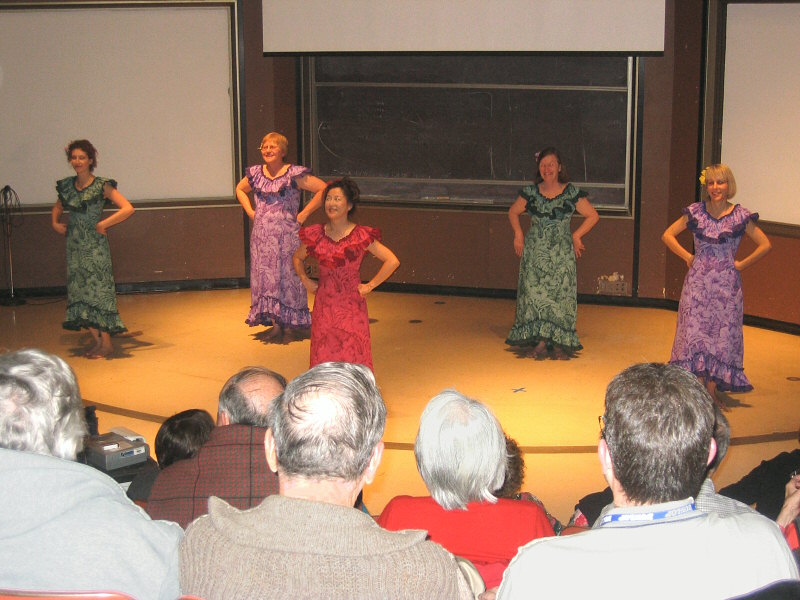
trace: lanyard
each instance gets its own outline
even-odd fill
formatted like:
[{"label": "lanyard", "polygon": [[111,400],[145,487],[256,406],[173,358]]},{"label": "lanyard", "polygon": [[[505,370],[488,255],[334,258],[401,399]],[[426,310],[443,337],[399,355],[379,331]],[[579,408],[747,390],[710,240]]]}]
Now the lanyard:
[{"label": "lanyard", "polygon": [[645,513],[617,513],[606,515],[602,518],[601,525],[613,522],[651,522],[682,515],[697,510],[694,501],[669,510]]}]

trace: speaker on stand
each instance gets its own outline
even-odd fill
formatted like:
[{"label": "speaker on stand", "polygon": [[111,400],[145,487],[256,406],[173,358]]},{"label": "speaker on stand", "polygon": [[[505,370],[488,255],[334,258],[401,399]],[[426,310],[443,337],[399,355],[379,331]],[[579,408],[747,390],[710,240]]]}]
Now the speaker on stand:
[{"label": "speaker on stand", "polygon": [[21,217],[22,211],[18,195],[8,184],[0,190],[0,223],[2,223],[2,229],[4,236],[5,253],[8,261],[8,277],[9,289],[8,293],[0,295],[0,305],[7,306],[17,306],[25,304],[25,300],[19,296],[15,295],[13,273],[12,243],[11,241],[12,229],[14,225]]}]

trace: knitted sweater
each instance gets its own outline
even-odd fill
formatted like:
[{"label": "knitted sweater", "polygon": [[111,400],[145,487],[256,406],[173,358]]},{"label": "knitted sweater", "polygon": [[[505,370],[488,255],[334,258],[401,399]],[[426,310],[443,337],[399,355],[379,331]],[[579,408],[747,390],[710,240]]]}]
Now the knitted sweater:
[{"label": "knitted sweater", "polygon": [[209,513],[190,524],[180,548],[180,580],[183,593],[197,595],[207,600],[266,598],[309,598],[388,599],[411,598],[472,599],[469,589],[453,557],[439,545],[425,540],[427,532],[415,530],[389,532],[379,527],[372,518],[357,509],[331,504],[273,495],[268,497],[257,507],[241,511],[216,498],[209,499]]}]

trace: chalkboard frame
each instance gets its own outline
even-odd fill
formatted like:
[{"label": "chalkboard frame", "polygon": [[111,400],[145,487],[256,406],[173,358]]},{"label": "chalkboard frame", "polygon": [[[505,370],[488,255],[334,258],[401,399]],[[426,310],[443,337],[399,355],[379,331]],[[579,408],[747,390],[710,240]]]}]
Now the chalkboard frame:
[{"label": "chalkboard frame", "polygon": [[[303,91],[302,129],[305,148],[304,160],[323,180],[349,175],[359,182],[365,202],[383,205],[443,208],[468,208],[478,210],[505,210],[515,199],[520,188],[530,184],[535,172],[535,166],[526,166],[527,172],[519,176],[519,160],[533,165],[533,153],[545,145],[555,145],[563,151],[569,140],[534,141],[516,162],[517,177],[494,178],[425,174],[402,172],[402,167],[391,173],[355,167],[354,163],[331,166],[325,143],[321,143],[320,123],[329,127],[332,102],[326,103],[325,95],[334,89],[339,105],[350,103],[361,115],[377,108],[374,99],[362,101],[365,91],[380,90],[380,109],[392,104],[391,95],[401,88],[411,103],[426,94],[457,94],[464,89],[472,95],[483,93],[507,94],[514,93],[525,99],[515,104],[530,103],[532,95],[546,93],[588,98],[590,94],[616,94],[619,99],[613,115],[621,117],[614,124],[622,123],[614,142],[614,181],[580,178],[574,164],[565,157],[573,182],[588,191],[594,205],[605,213],[631,217],[633,210],[636,143],[638,139],[638,80],[640,73],[638,58],[627,56],[600,57],[624,65],[624,86],[618,74],[615,82],[592,85],[582,81],[573,84],[568,81],[557,81],[548,85],[519,83],[515,74],[510,83],[455,82],[449,73],[443,78],[450,81],[437,83],[427,67],[422,67],[418,81],[399,81],[396,73],[377,73],[373,65],[363,61],[375,60],[390,64],[394,55],[358,55],[323,56],[306,57],[301,64]],[[342,67],[342,82],[331,76],[330,62],[346,65],[348,60],[362,61],[359,66],[373,81],[359,81],[350,66]],[[579,62],[598,58],[593,55],[536,54],[536,60],[551,60],[563,67],[563,61]],[[350,143],[358,143],[358,123],[350,121],[355,136],[350,135],[344,116],[336,131],[336,141],[351,137]],[[447,67],[446,61],[460,56],[472,62],[474,55],[445,54],[429,56]],[[502,55],[496,59],[518,61],[521,57]],[[365,133],[380,122],[371,122],[361,132],[363,140]],[[481,57],[484,66],[495,57],[489,54]],[[420,54],[399,56],[419,62]]]}]

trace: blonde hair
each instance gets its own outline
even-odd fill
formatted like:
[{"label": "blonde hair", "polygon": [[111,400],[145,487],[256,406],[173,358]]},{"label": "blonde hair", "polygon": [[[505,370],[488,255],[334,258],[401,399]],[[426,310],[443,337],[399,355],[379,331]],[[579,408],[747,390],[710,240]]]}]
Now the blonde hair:
[{"label": "blonde hair", "polygon": [[263,137],[259,148],[261,148],[267,140],[274,141],[278,146],[281,150],[285,157],[288,152],[288,141],[286,137],[279,133],[275,132],[270,132]]},{"label": "blonde hair", "polygon": [[[726,164],[719,164],[709,165],[702,171],[706,182],[713,180],[720,179],[728,183],[728,199],[732,199],[735,195],[737,191],[736,181],[732,171]],[[702,193],[704,198],[708,198],[707,182],[703,187]]]}]

